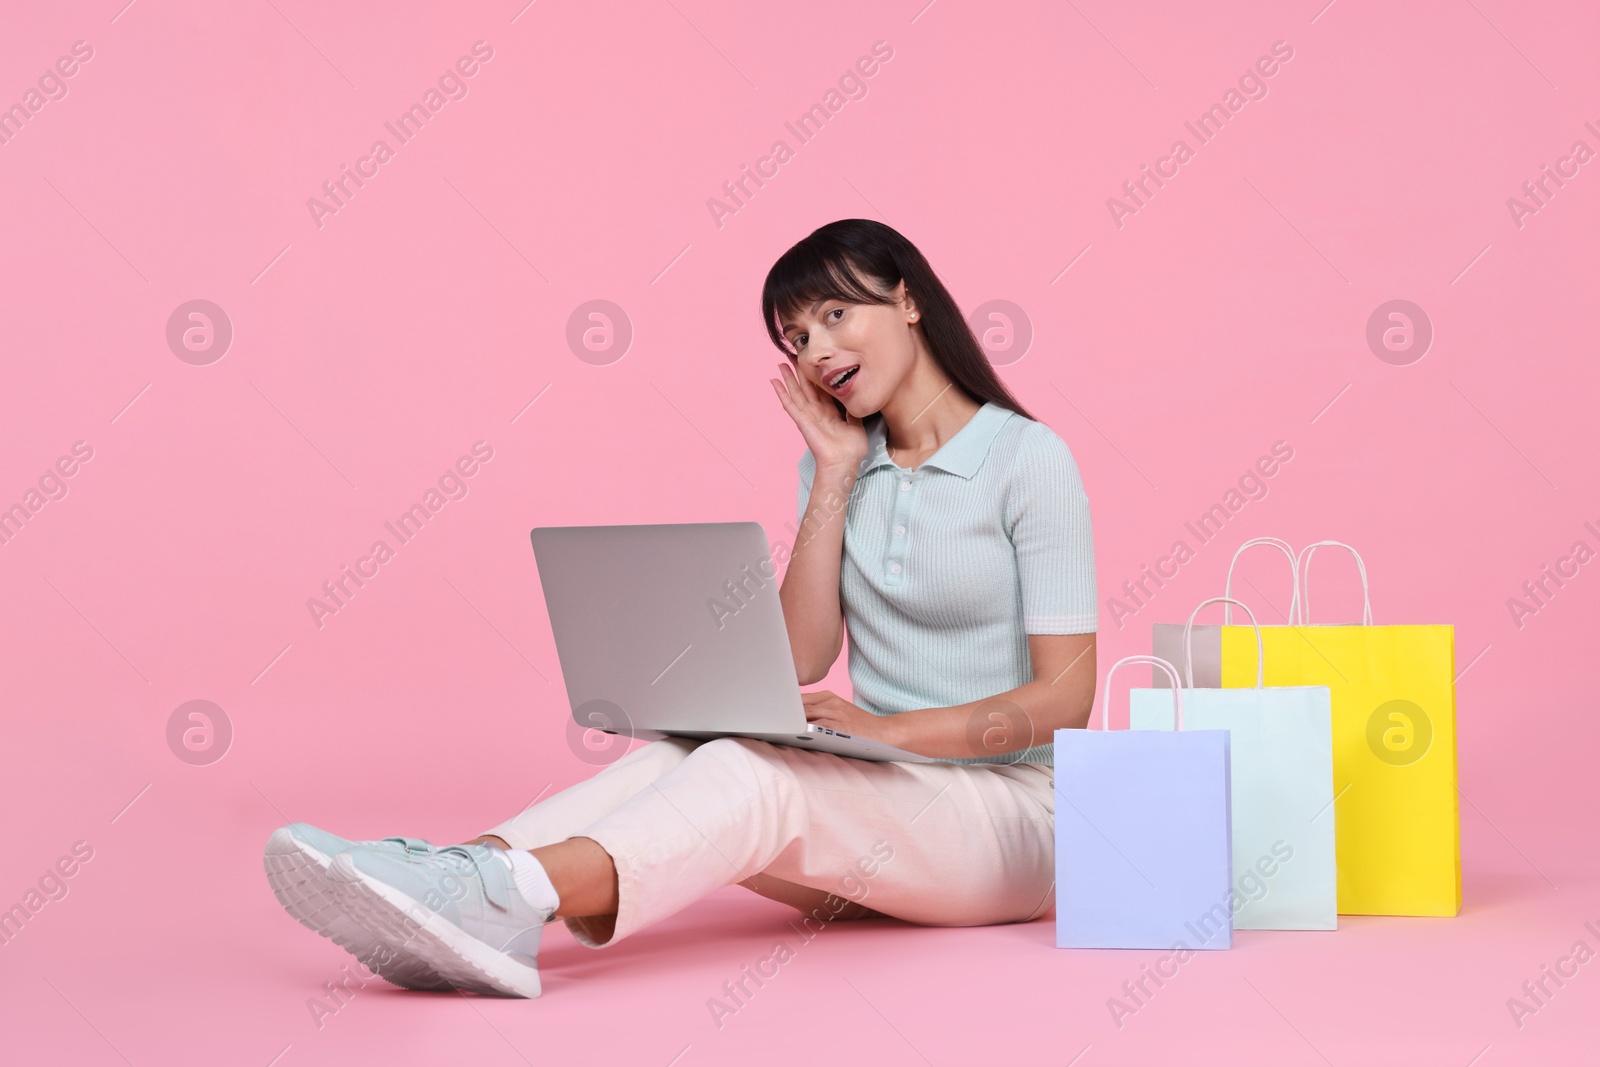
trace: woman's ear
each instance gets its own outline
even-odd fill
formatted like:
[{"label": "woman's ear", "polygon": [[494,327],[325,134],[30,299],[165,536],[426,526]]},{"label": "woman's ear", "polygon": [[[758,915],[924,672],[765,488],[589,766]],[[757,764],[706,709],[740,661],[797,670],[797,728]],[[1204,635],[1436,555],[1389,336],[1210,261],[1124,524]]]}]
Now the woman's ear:
[{"label": "woman's ear", "polygon": [[903,279],[897,286],[895,293],[897,302],[903,305],[906,318],[909,323],[914,323],[920,320],[920,308],[913,294],[906,290]]},{"label": "woman's ear", "polygon": [[[906,298],[904,298],[904,304],[906,304],[906,322],[913,323],[922,321],[922,310],[917,305],[917,298],[910,293],[906,293]],[[904,285],[903,281],[900,285]]]}]

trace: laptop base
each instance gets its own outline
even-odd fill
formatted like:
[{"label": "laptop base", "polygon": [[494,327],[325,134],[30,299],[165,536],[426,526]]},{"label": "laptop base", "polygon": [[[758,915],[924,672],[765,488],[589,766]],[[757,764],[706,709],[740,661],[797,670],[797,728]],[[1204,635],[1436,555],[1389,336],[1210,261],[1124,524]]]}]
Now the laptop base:
[{"label": "laptop base", "polygon": [[879,762],[933,763],[941,761],[902,749],[835,731],[824,727],[813,727],[810,731],[787,733],[664,731],[666,735],[708,740],[720,737],[746,737],[775,744],[829,753],[850,758]]}]

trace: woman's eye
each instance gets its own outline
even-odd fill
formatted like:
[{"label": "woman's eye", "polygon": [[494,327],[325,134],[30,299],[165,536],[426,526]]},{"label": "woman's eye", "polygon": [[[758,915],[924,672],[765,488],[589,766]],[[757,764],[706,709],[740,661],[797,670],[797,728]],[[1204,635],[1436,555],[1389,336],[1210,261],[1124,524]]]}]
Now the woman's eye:
[{"label": "woman's eye", "polygon": [[836,308],[829,312],[830,315],[835,314],[842,316],[844,309],[842,308]]}]

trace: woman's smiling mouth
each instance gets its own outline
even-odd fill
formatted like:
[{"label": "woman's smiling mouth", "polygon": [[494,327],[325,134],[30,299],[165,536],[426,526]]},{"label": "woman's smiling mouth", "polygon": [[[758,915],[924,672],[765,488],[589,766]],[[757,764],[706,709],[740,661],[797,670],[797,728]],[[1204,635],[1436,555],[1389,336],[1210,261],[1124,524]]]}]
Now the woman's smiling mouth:
[{"label": "woman's smiling mouth", "polygon": [[825,380],[828,389],[837,396],[842,396],[859,371],[859,364],[831,373]]}]

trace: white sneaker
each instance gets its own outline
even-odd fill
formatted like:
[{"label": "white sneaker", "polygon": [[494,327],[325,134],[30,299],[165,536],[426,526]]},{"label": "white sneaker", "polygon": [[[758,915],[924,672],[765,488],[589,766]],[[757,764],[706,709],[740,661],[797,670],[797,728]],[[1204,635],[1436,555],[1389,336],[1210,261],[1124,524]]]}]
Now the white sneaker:
[{"label": "white sneaker", "polygon": [[350,841],[301,822],[281,827],[270,836],[264,855],[265,873],[277,899],[297,921],[353,954],[364,966],[392,984],[412,990],[447,990],[453,986],[423,961],[408,951],[407,944],[372,931],[345,910],[336,885],[328,881],[328,871],[335,857],[357,846],[394,857],[432,852],[435,848],[424,840],[398,837],[375,841]]},{"label": "white sneaker", "polygon": [[493,846],[468,844],[421,851],[355,846],[334,856],[327,882],[336,888],[344,911],[367,929],[396,943],[454,987],[469,991],[531,998],[541,995],[537,953],[544,925],[556,910],[531,904],[518,889],[509,865]]}]

